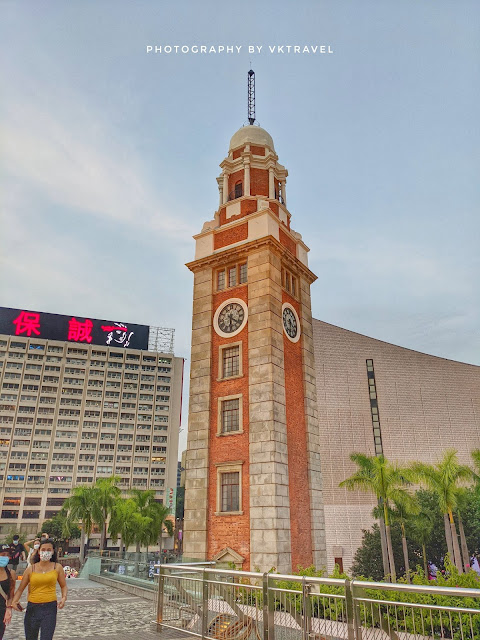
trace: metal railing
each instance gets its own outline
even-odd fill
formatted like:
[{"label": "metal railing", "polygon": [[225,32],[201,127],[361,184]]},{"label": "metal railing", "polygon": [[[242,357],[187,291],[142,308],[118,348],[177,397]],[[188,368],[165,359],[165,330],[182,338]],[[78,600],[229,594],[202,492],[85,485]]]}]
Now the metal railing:
[{"label": "metal railing", "polygon": [[392,640],[414,640],[440,638],[455,640],[480,640],[480,589],[470,589],[372,582],[222,570],[209,566],[159,565],[157,598],[155,603],[157,630],[176,630],[175,637],[180,638],[185,634],[215,640],[378,640],[388,638]]}]

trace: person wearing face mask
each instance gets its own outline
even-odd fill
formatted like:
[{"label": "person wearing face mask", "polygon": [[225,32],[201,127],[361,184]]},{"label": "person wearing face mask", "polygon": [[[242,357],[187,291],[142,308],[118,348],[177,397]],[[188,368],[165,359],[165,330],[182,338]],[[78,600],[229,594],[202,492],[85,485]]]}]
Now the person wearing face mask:
[{"label": "person wearing face mask", "polygon": [[13,541],[10,547],[10,556],[9,567],[16,572],[17,571],[20,560],[24,561],[26,558],[26,551],[24,546],[19,540],[19,535],[15,534],[13,537]]},{"label": "person wearing face mask", "polygon": [[[63,568],[57,561],[57,556],[53,540],[44,538],[32,559],[33,564],[26,569],[19,587],[12,600],[12,608],[18,611],[22,610],[19,604],[20,597],[28,584],[28,603],[24,623],[26,640],[38,640],[39,633],[41,633],[41,640],[53,640],[56,623],[57,609],[63,609],[67,598],[67,586]],[[61,599],[57,602],[56,586],[58,582],[61,589]]]},{"label": "person wearing face mask", "polygon": [[0,545],[0,640],[3,639],[6,626],[10,623],[12,612],[12,608],[11,603],[14,595],[16,580],[16,574],[7,567],[10,559],[10,547],[7,543]]},{"label": "person wearing face mask", "polygon": [[[39,549],[40,545],[40,540],[41,539],[37,538],[35,540],[31,541],[28,542],[30,543],[25,543],[25,547],[26,547],[28,551],[27,562],[27,566],[29,566],[33,563],[32,559],[37,550]],[[33,546],[32,547],[28,546],[33,542]]]}]

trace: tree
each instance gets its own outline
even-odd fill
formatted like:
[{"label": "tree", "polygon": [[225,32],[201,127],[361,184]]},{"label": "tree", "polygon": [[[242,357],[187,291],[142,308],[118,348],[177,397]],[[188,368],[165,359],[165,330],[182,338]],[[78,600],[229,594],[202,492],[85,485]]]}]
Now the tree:
[{"label": "tree", "polygon": [[[410,583],[410,566],[406,535],[406,524],[411,517],[419,513],[420,509],[415,497],[405,492],[393,500],[393,508],[389,505],[388,509],[391,523],[398,522],[400,525],[402,541],[403,557],[405,576],[408,583]],[[373,510],[373,514],[377,519],[381,517],[381,511],[379,506]]]},{"label": "tree", "polygon": [[[362,543],[360,547],[356,550],[353,563],[351,568],[351,572],[354,577],[362,576],[375,581],[380,581],[384,579],[384,571],[381,552],[381,537],[379,524],[375,522],[370,530],[363,530]],[[401,532],[401,528],[398,522],[391,523],[391,539],[393,552],[396,566],[402,566],[403,554]],[[412,566],[415,566],[416,556],[411,552],[411,558]]]},{"label": "tree", "polygon": [[468,466],[459,464],[456,450],[448,448],[436,466],[418,462],[414,463],[410,466],[413,477],[437,494],[440,508],[444,516],[445,535],[448,549],[453,563],[457,568],[459,573],[463,573],[459,544],[453,515],[453,511],[457,508],[459,488],[475,476]]},{"label": "tree", "polygon": [[74,488],[71,495],[64,503],[63,508],[67,515],[67,519],[70,523],[81,521],[80,561],[84,562],[84,557],[85,541],[88,541],[94,524],[101,526],[104,518],[101,506],[97,487],[93,486],[79,486]]},{"label": "tree", "polygon": [[389,507],[390,502],[406,500],[409,495],[405,488],[409,483],[403,471],[389,462],[383,455],[375,456],[369,456],[359,453],[352,453],[350,458],[360,468],[351,476],[339,484],[349,490],[359,490],[374,494],[381,505],[385,525],[389,567],[389,572],[392,582],[396,581],[395,561],[392,546],[390,527]]},{"label": "tree", "polygon": [[151,519],[150,525],[144,522],[145,526],[139,529],[136,541],[137,547],[136,552],[140,553],[140,547],[152,545],[158,542],[161,546],[161,536],[164,528],[167,530],[169,535],[173,535],[173,523],[167,518],[170,514],[169,508],[155,500],[155,491],[151,490],[147,490],[131,489],[131,497],[137,505],[138,512],[142,517]]},{"label": "tree", "polygon": [[49,520],[44,521],[41,527],[41,532],[49,533],[49,536],[58,541],[65,543],[71,539],[77,539],[81,537],[81,530],[72,520],[68,518],[67,514],[62,510]]},{"label": "tree", "polygon": [[94,486],[97,491],[97,497],[102,514],[100,549],[106,549],[107,533],[107,522],[116,499],[120,497],[121,491],[117,485],[120,480],[119,476],[113,475],[107,478],[98,478]]},{"label": "tree", "polygon": [[123,552],[123,547],[127,548],[136,542],[138,531],[142,532],[145,527],[152,521],[148,517],[148,524],[138,512],[138,507],[136,502],[132,499],[127,499],[119,498],[113,503],[108,529],[111,537],[114,538],[120,537],[120,552]]},{"label": "tree", "polygon": [[426,549],[431,539],[433,531],[434,523],[430,513],[427,511],[420,511],[420,512],[412,516],[408,519],[407,524],[409,535],[413,542],[421,545],[424,573],[427,578],[429,574],[428,569],[428,562]]}]

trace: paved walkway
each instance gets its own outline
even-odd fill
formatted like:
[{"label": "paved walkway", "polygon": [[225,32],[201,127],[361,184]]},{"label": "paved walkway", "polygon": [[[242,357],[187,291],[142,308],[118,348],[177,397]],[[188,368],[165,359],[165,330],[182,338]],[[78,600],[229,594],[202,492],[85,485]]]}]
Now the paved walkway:
[{"label": "paved walkway", "polygon": [[[69,594],[65,608],[58,612],[57,625],[54,640],[69,640],[77,638],[88,640],[112,639],[117,640],[159,640],[164,638],[155,631],[153,602],[149,601],[92,581],[80,579],[68,579]],[[24,613],[14,612],[12,622],[5,632],[4,640],[24,640],[23,622]],[[24,593],[21,600],[22,605],[26,607],[26,597]]]}]

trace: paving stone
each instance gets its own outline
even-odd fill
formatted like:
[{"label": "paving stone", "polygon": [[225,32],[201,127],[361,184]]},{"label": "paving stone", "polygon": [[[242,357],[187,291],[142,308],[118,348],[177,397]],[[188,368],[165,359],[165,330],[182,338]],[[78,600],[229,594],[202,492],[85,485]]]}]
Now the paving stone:
[{"label": "paving stone", "polygon": [[[157,634],[154,622],[154,606],[152,602],[110,587],[86,580],[71,579],[67,581],[69,589],[68,599],[64,609],[58,612],[57,625],[54,640],[70,640],[78,638],[85,640],[98,640],[112,638],[119,640],[167,640],[167,636]],[[24,613],[14,612],[11,625],[6,630],[3,640],[23,640],[25,636],[23,626]],[[21,600],[22,606],[27,606],[25,593]],[[179,639],[180,634],[174,636]],[[168,636],[173,640],[173,635]]]}]

